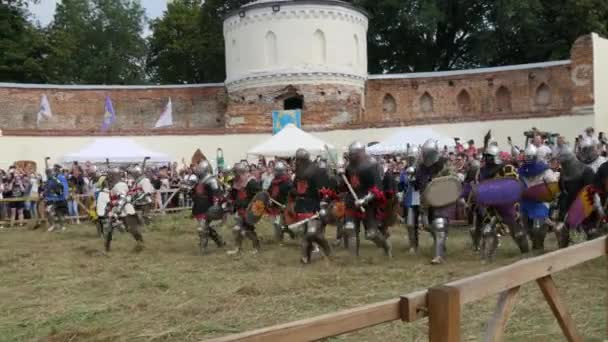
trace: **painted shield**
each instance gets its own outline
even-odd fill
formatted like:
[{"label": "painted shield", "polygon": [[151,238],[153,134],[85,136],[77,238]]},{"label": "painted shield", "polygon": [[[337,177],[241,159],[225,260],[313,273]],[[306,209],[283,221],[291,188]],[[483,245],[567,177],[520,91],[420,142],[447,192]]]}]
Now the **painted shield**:
[{"label": "painted shield", "polygon": [[462,184],[457,176],[445,176],[433,179],[426,187],[422,195],[422,203],[428,207],[442,207],[450,205],[457,202],[462,192]]},{"label": "painted shield", "polygon": [[522,195],[522,198],[541,202],[551,202],[555,200],[558,196],[560,192],[559,186],[559,182],[552,182],[550,183],[543,183],[535,185],[525,189]]},{"label": "painted shield", "polygon": [[267,192],[263,191],[256,194],[248,205],[246,215],[246,222],[251,225],[254,225],[259,222],[262,217],[266,212],[270,204],[270,196]]},{"label": "painted shield", "polygon": [[590,190],[591,190],[591,186],[585,186],[579,193],[574,201],[571,205],[568,211],[566,221],[570,228],[574,228],[578,226],[588,217],[593,213],[593,195]]},{"label": "painted shield", "polygon": [[345,207],[346,209],[345,202],[339,200],[335,200],[328,205],[325,211],[325,215],[323,217],[323,223],[335,225],[340,222],[344,220],[345,214]]},{"label": "painted shield", "polygon": [[523,185],[519,180],[511,178],[498,178],[483,181],[475,186],[473,192],[473,197],[476,203],[483,206],[496,206],[513,204],[520,201],[523,191]]}]

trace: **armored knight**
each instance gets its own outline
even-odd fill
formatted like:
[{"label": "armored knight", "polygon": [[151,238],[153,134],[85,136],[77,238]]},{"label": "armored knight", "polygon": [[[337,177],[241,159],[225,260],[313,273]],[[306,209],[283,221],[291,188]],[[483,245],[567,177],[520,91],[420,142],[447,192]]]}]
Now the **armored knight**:
[{"label": "armored knight", "polygon": [[482,235],[481,228],[481,224],[477,224],[481,219],[476,205],[472,199],[473,197],[472,191],[475,184],[479,181],[481,164],[480,164],[479,160],[472,159],[467,163],[463,185],[463,195],[461,199],[465,201],[465,205],[468,224],[472,225],[469,231],[471,236],[473,251],[478,252],[480,249]]},{"label": "armored knight", "polygon": [[[524,229],[517,221],[517,215],[514,203],[506,205],[487,207],[478,207],[480,218],[477,222],[477,227],[482,233],[482,237],[487,234],[495,237],[496,244],[495,244],[487,257],[492,258],[496,250],[498,241],[496,228],[492,222],[496,219],[494,214],[499,215],[503,223],[508,226],[511,234],[522,254],[530,252],[527,237]],[[516,169],[511,164],[504,164],[500,158],[500,148],[496,145],[489,145],[483,153],[484,164],[480,171],[480,180],[487,180],[497,178],[518,178]]]},{"label": "armored knight", "polygon": [[566,145],[559,149],[558,158],[560,165],[560,175],[559,179],[560,189],[560,194],[557,201],[558,207],[558,222],[555,228],[558,238],[558,244],[560,248],[566,248],[570,243],[570,229],[575,229],[579,227],[568,227],[565,221],[567,212],[577,197],[580,192],[584,187],[593,183],[594,176],[594,172],[590,166],[586,165],[577,159],[572,148]]},{"label": "armored knight", "polygon": [[591,192],[593,195],[593,206],[594,212],[588,221],[588,227],[586,227],[587,239],[593,239],[605,234],[608,230],[608,163],[603,163],[597,170]]},{"label": "armored knight", "polygon": [[329,244],[324,235],[324,226],[321,222],[320,215],[315,215],[321,211],[320,205],[321,199],[320,191],[327,182],[327,174],[314,163],[311,161],[309,152],[301,148],[296,151],[296,166],[292,194],[294,198],[294,209],[297,221],[302,222],[304,235],[302,239],[301,248],[301,262],[308,265],[312,260],[312,253],[315,247],[314,244],[318,245],[326,256],[331,256],[331,249]]},{"label": "armored knight", "polygon": [[236,224],[233,228],[233,234],[236,248],[227,253],[231,255],[237,254],[242,251],[242,243],[244,238],[251,240],[254,254],[260,251],[260,242],[255,230],[255,226],[247,222],[247,209],[249,204],[254,197],[261,189],[261,185],[249,171],[248,164],[241,162],[234,165],[234,171],[235,177],[232,182],[232,187],[230,191],[230,197],[233,203]]},{"label": "armored knight", "polygon": [[295,238],[295,234],[285,226],[285,220],[284,213],[288,203],[288,197],[293,187],[293,183],[289,174],[287,164],[283,161],[280,160],[275,163],[273,171],[274,175],[269,188],[269,193],[272,200],[269,210],[269,214],[273,219],[274,236],[277,242],[282,242],[286,232],[291,238]]},{"label": "armored knight", "polygon": [[[438,177],[453,175],[455,173],[449,168],[447,159],[441,156],[437,142],[432,139],[428,139],[423,145],[421,149],[421,162],[416,171],[416,188],[423,192],[431,181]],[[443,263],[446,255],[447,247],[446,245],[448,232],[448,211],[450,206],[445,207],[426,207],[424,216],[428,224],[427,228],[432,236],[434,241],[434,256],[430,263],[435,265]]]},{"label": "armored knight", "polygon": [[407,166],[405,170],[401,172],[399,185],[399,189],[403,194],[402,204],[408,233],[409,249],[410,253],[414,254],[417,253],[419,245],[419,235],[418,233],[420,213],[420,192],[417,187],[416,178],[416,169],[418,165],[419,149],[417,146],[410,146],[407,150]]},{"label": "armored knight", "polygon": [[[108,173],[109,184],[111,188],[110,193],[111,202],[106,204],[111,205],[109,215],[124,223],[128,232],[132,235],[136,242],[135,250],[139,252],[143,249],[144,243],[139,220],[138,219],[134,208],[130,200],[128,184],[122,178],[122,171],[118,168],[112,168]],[[109,252],[114,226],[114,224],[104,226],[105,248]]]},{"label": "armored knight", "polygon": [[[523,198],[520,203],[521,218],[524,225],[532,242],[532,249],[535,251],[543,251],[545,238],[548,228],[548,222],[550,214],[550,210],[549,203],[547,203],[531,199]],[[527,188],[542,184],[554,183],[558,181],[558,177],[549,167],[544,161],[544,157],[539,149],[534,144],[529,144],[524,151],[524,164],[519,168],[518,173],[523,184]]]},{"label": "armored knight", "polygon": [[601,165],[607,161],[606,157],[600,155],[597,143],[594,139],[590,138],[585,138],[580,145],[579,160],[586,164],[588,166],[596,173]]},{"label": "armored knight", "polygon": [[345,171],[345,175],[354,193],[349,192],[346,197],[346,213],[344,231],[349,240],[354,237],[356,242],[354,248],[355,255],[359,256],[359,235],[361,223],[363,224],[365,232],[365,238],[373,242],[378,247],[382,249],[387,257],[392,257],[392,249],[388,235],[387,227],[382,226],[382,209],[386,201],[382,188],[382,183],[380,171],[377,163],[371,160],[367,154],[363,143],[356,141],[351,143],[348,149],[348,156],[349,162]]},{"label": "armored knight", "polygon": [[210,223],[216,220],[222,220],[223,216],[223,210],[221,206],[222,194],[222,189],[219,181],[213,174],[211,165],[207,160],[203,160],[193,169],[196,175],[198,180],[191,190],[191,197],[193,201],[192,214],[197,222],[197,229],[199,237],[199,245],[201,254],[205,254],[208,248],[209,238],[211,238],[219,248],[223,247],[225,244],[221,236]]},{"label": "armored knight", "polygon": [[63,231],[65,228],[65,222],[64,218],[67,214],[67,200],[69,193],[69,189],[66,178],[61,173],[61,166],[56,165],[52,168],[47,168],[45,171],[47,179],[46,183],[44,185],[44,196],[49,226],[48,231],[51,232],[58,228]]},{"label": "armored knight", "polygon": [[152,202],[153,204],[152,195],[155,190],[149,178],[145,174],[141,166],[135,166],[129,170],[130,175],[134,178],[134,187],[130,192],[133,199],[132,201],[141,224],[150,224],[150,212],[152,208]]}]

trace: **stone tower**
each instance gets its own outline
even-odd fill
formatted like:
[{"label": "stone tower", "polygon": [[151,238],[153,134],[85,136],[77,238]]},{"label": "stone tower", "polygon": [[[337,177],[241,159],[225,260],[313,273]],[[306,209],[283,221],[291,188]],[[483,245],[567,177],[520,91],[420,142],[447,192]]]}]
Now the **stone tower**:
[{"label": "stone tower", "polygon": [[318,129],[356,123],[359,119],[364,107],[364,91],[367,78],[367,48],[366,39],[368,20],[365,12],[344,1],[330,0],[260,0],[246,5],[228,15],[224,21],[224,31],[227,78],[225,82],[228,95],[227,101],[226,124],[228,128],[245,126],[257,129],[270,129],[272,124],[271,114],[272,110],[302,109],[302,123],[305,128]]}]

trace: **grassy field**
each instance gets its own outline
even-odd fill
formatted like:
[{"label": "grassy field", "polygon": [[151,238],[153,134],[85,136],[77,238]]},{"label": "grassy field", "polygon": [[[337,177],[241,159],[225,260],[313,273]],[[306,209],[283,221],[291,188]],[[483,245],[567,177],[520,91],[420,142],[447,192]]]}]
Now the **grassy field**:
[{"label": "grassy field", "polygon": [[[427,234],[422,234],[423,248],[420,257],[406,254],[405,229],[400,227],[393,230],[394,259],[386,260],[378,249],[365,241],[360,259],[354,260],[343,249],[330,261],[320,260],[307,267],[300,266],[298,244],[294,241],[282,246],[273,243],[268,225],[260,226],[264,252],[254,256],[247,252],[234,258],[213,247],[209,255],[199,256],[193,222],[181,216],[168,216],[157,220],[145,231],[146,249],[138,254],[133,252],[134,241],[126,234],[117,235],[110,255],[102,253],[102,241],[96,237],[94,227],[87,225],[69,227],[67,232],[50,234],[40,230],[0,230],[0,341],[199,341],[204,339],[309,317],[396,297],[401,294],[477,273],[515,261],[519,257],[510,239],[503,239],[497,263],[483,266],[476,255],[469,251],[468,235],[463,229],[453,230],[450,235],[448,264],[436,267],[428,265],[431,241]],[[597,260],[557,274],[556,279],[561,295],[587,341],[601,341],[605,330],[606,265],[604,260]],[[564,341],[556,322],[536,285],[532,283],[523,287],[507,328],[506,341]],[[396,322],[331,339],[337,341],[423,341],[427,339],[427,325],[425,320],[412,324]],[[466,306],[462,320],[465,341],[478,341],[482,335],[485,322],[494,307],[496,297]],[[224,227],[223,234],[230,241],[229,230]],[[556,248],[552,237],[548,244],[549,248]],[[331,226],[328,234],[332,236],[336,233]]]}]

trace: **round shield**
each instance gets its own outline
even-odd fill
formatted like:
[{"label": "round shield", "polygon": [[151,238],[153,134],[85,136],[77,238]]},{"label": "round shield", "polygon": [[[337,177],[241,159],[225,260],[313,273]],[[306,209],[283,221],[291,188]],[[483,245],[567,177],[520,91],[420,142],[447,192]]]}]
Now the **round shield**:
[{"label": "round shield", "polygon": [[519,180],[512,178],[498,178],[483,181],[475,186],[473,190],[473,196],[477,204],[484,206],[490,206],[509,205],[520,201],[523,190],[523,185]]},{"label": "round shield", "polygon": [[344,220],[346,207],[344,202],[340,200],[335,200],[328,205],[323,218],[324,223],[328,224],[332,224],[334,225]]},{"label": "round shield", "polygon": [[247,208],[246,217],[246,222],[251,225],[255,225],[262,217],[265,213],[270,204],[270,196],[267,192],[263,191],[256,194],[249,204]]},{"label": "round shield", "polygon": [[422,195],[422,203],[428,207],[444,207],[457,202],[462,192],[462,185],[459,179],[454,176],[445,176],[433,179],[426,187]]},{"label": "round shield", "polygon": [[522,198],[535,201],[544,202],[551,202],[556,199],[560,192],[559,186],[559,182],[553,182],[549,183],[543,183],[532,186],[524,190]]}]

